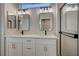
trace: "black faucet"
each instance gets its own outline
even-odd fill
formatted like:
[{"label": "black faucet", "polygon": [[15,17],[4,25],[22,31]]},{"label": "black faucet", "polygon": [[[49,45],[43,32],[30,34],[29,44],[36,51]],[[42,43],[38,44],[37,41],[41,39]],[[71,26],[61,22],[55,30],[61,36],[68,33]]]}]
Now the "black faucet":
[{"label": "black faucet", "polygon": [[24,33],[23,29],[21,32],[22,36]]},{"label": "black faucet", "polygon": [[47,31],[45,29],[45,35],[47,35]]}]

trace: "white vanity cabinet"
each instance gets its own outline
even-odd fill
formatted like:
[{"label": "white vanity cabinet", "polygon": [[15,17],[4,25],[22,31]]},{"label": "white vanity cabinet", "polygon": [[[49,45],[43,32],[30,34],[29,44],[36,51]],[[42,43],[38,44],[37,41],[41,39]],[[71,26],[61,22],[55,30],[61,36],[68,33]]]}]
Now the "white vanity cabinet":
[{"label": "white vanity cabinet", "polygon": [[56,49],[57,45],[56,47],[57,43],[56,45],[56,40],[50,39],[40,39],[36,40],[36,55],[39,56],[56,56],[57,54],[57,47]]},{"label": "white vanity cabinet", "polygon": [[6,55],[9,56],[21,56],[22,54],[22,39],[18,38],[7,38],[6,41]]},{"label": "white vanity cabinet", "polygon": [[56,39],[50,38],[52,39],[48,38],[33,38],[29,37],[31,38],[23,37],[9,37],[11,38],[6,38],[6,55],[11,56],[56,56],[57,54],[57,39]]},{"label": "white vanity cabinet", "polygon": [[23,56],[35,56],[35,39],[25,38],[23,38]]}]

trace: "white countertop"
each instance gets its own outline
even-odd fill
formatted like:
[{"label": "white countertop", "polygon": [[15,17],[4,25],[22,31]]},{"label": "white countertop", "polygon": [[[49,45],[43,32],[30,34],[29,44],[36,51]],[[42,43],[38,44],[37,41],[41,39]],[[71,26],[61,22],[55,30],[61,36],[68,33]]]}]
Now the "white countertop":
[{"label": "white countertop", "polygon": [[7,35],[4,37],[22,37],[33,38],[51,38],[49,39],[54,38],[58,39],[58,37],[56,36],[50,36],[38,35]]}]

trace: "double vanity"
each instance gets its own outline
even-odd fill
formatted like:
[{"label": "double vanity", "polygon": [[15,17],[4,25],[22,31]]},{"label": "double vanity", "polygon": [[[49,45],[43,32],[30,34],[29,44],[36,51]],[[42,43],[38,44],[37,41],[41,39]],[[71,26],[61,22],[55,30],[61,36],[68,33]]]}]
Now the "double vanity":
[{"label": "double vanity", "polygon": [[[4,52],[6,56],[54,56],[58,55],[58,39],[56,35],[56,22],[55,15],[56,17],[55,12],[56,14],[55,10],[53,10],[50,12],[40,12],[41,8],[37,8],[33,9],[21,10],[16,11],[16,13],[9,11],[7,11],[7,16],[5,24],[6,23],[7,23],[5,27],[6,27],[5,32],[5,52]],[[41,9],[45,9],[49,10],[53,8],[51,7],[44,7]],[[35,34],[37,35],[34,35]]]},{"label": "double vanity", "polygon": [[5,40],[6,50],[6,55],[9,56],[56,56],[57,54],[57,50],[58,52],[57,48],[58,50],[58,44],[57,46],[58,38],[55,36],[46,36],[32,35],[9,35],[11,36],[6,36],[6,42]]},{"label": "double vanity", "polygon": [[[31,20],[30,19],[31,16],[27,14],[22,14],[18,15],[18,31],[19,31],[21,35],[17,34],[19,35],[8,35],[4,36],[6,37],[5,45],[5,49],[6,53],[4,53],[8,56],[55,56],[59,53],[57,52],[58,50],[57,46],[58,48],[57,41],[58,43],[58,38],[57,37],[52,35],[50,37],[49,32],[54,33],[52,32],[54,29],[54,18],[53,20],[54,16],[52,13],[41,13],[37,16],[39,16],[39,21],[37,25],[39,24],[39,29],[40,29],[39,33],[42,32],[42,36],[41,34],[35,35],[30,35],[32,34],[28,35],[27,33],[25,35],[25,32],[27,32],[31,31],[32,29],[29,28],[34,25],[30,25],[33,23],[30,24],[30,21],[33,21]],[[8,20],[10,21],[11,18],[11,20],[15,18],[11,15],[7,15],[9,16]],[[11,29],[12,28],[11,23],[8,23],[8,24],[9,27],[7,28]],[[35,32],[33,33],[36,33],[35,29],[32,27],[33,28]]]}]

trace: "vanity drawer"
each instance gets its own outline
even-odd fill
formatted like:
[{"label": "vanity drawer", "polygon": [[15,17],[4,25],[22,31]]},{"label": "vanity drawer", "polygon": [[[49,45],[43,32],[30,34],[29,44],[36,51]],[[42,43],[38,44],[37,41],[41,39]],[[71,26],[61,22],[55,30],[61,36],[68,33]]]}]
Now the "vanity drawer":
[{"label": "vanity drawer", "polygon": [[23,45],[26,46],[30,46],[35,44],[35,39],[23,39]]},{"label": "vanity drawer", "polygon": [[35,56],[35,39],[23,39],[23,56]]}]

